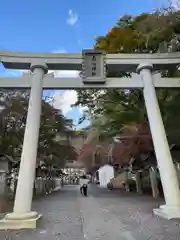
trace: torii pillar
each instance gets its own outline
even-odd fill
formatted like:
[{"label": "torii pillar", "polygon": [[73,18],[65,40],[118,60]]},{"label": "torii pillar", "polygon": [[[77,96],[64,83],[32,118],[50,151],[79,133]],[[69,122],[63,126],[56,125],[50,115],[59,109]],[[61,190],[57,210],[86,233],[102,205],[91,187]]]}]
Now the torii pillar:
[{"label": "torii pillar", "polygon": [[[43,77],[48,71],[47,65],[41,62],[37,61],[32,63],[30,68],[32,72],[32,82],[27,117],[26,126],[24,135],[24,139],[21,158],[18,180],[17,188],[16,192],[13,212],[5,216],[5,219],[1,220],[0,227],[2,229],[13,229],[32,228],[36,228],[36,223],[40,216],[37,212],[31,210],[35,173],[37,154],[39,134],[40,122],[41,109],[42,101],[42,93]],[[3,227],[2,221],[5,225]]]},{"label": "torii pillar", "polygon": [[150,128],[154,146],[154,148],[158,165],[165,199],[165,204],[158,209],[154,209],[154,214],[158,215],[167,219],[180,218],[180,193],[178,181],[177,176],[174,165],[172,159],[170,151],[162,118],[158,102],[154,85],[152,73],[153,67],[150,63],[143,63],[138,66],[137,71],[140,75],[144,85],[143,92]]}]

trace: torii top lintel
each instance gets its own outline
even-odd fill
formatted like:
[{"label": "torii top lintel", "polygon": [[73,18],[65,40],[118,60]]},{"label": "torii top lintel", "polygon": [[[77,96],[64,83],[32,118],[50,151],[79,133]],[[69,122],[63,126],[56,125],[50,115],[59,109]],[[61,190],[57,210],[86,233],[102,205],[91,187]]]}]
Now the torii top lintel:
[{"label": "torii top lintel", "polygon": [[[43,53],[35,52],[37,53],[29,52],[20,52],[4,51],[0,51],[0,60],[5,68],[14,69],[29,69],[32,62],[38,60],[42,62],[47,64],[49,70],[81,70],[82,66],[82,53]],[[108,72],[124,71],[131,72],[135,72],[137,67],[140,63],[147,62],[153,65],[154,70],[158,70],[172,68],[180,65],[180,52],[173,53],[166,53],[144,54],[109,54],[105,55]]]}]

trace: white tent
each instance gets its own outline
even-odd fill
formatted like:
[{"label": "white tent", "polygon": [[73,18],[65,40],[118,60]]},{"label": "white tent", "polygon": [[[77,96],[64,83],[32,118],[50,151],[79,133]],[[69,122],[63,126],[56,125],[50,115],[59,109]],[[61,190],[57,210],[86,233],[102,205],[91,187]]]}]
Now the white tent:
[{"label": "white tent", "polygon": [[99,179],[100,187],[107,187],[107,185],[110,181],[113,177],[114,179],[114,170],[113,166],[106,164],[108,165],[105,165],[99,168],[98,172],[99,174]]}]

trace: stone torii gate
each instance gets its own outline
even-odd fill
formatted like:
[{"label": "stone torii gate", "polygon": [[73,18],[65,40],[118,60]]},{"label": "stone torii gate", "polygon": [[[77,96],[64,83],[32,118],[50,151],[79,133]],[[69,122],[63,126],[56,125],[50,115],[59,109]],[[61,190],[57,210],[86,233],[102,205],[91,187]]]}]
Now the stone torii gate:
[{"label": "stone torii gate", "polygon": [[[80,54],[62,54],[40,53],[16,52],[0,51],[0,60],[4,67],[10,69],[32,70],[30,73],[25,73],[17,79],[6,77],[0,78],[0,88],[18,89],[24,89],[31,88],[27,118],[18,181],[13,212],[6,215],[0,222],[0,229],[10,229],[35,228],[37,220],[42,216],[38,213],[31,210],[37,151],[40,121],[42,94],[42,89],[67,89],[100,88],[127,88],[125,89],[135,88],[142,89],[143,93],[153,141],[165,198],[165,205],[153,210],[155,214],[168,219],[176,218],[180,218],[180,192],[176,172],[172,160],[164,127],[156,95],[155,88],[180,88],[180,78],[161,78],[160,74],[155,72],[165,69],[172,69],[178,67],[180,63],[180,53],[148,54],[109,54],[105,55],[103,52],[87,50]],[[54,74],[48,74],[48,70],[77,70],[82,71],[79,78],[54,78]],[[132,73],[132,78],[106,78],[106,71],[111,72],[124,71]]]}]

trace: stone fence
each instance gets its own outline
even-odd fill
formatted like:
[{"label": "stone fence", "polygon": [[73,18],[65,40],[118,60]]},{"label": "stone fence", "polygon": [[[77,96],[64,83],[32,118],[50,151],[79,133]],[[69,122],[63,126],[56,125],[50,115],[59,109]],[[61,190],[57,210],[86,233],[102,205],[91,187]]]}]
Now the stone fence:
[{"label": "stone fence", "polygon": [[63,185],[62,178],[52,178],[50,179],[46,178],[42,178],[38,177],[35,181],[34,188],[34,195],[37,195],[50,194],[51,192],[59,190],[62,186]]},{"label": "stone fence", "polygon": [[[34,186],[34,197],[37,196],[41,195],[50,194],[51,192],[59,190],[63,185],[63,179],[59,177],[60,178],[56,177],[38,177],[35,179]],[[1,172],[0,173],[0,197],[7,196],[7,195],[12,197],[13,198],[14,198],[16,190],[17,182],[17,177],[16,179],[12,179],[10,184],[8,184],[8,182],[5,176],[5,173]]]},{"label": "stone fence", "polygon": [[[13,179],[11,180],[11,184],[8,184],[8,182],[5,176],[5,173],[0,172],[0,217],[5,215],[2,215],[7,212],[11,212],[13,208],[13,203],[15,195],[17,183],[17,179]],[[37,177],[34,184],[34,191],[33,198],[42,197],[45,195],[49,194],[62,188],[63,184],[62,178],[53,178],[41,177]]]}]

